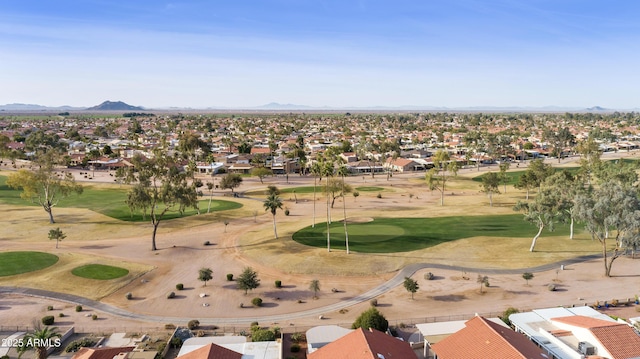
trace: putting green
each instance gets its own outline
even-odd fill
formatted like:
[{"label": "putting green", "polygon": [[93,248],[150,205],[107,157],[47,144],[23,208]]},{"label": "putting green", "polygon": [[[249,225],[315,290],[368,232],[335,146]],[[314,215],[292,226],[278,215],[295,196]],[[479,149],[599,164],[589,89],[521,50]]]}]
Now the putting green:
[{"label": "putting green", "polygon": [[[355,243],[368,244],[376,242],[381,242],[388,241],[405,234],[405,230],[397,226],[380,224],[370,224],[372,225],[364,226],[354,225],[352,229],[348,224],[348,231],[350,243]],[[326,227],[326,221],[324,226],[323,236],[326,245],[326,236],[327,232]],[[330,233],[332,235],[338,235],[338,238],[345,238],[344,233],[341,233]],[[333,229],[333,232],[336,232],[344,229],[343,225],[337,229]]]},{"label": "putting green", "polygon": [[72,274],[81,277],[90,279],[105,280],[113,279],[125,276],[130,272],[126,269],[112,266],[97,264],[90,264],[78,267],[77,267],[72,270]]},{"label": "putting green", "polygon": [[51,254],[42,252],[24,251],[17,251],[15,252],[6,252],[0,253],[0,276],[8,276],[30,272],[46,268],[58,262],[59,258],[58,256]]},{"label": "putting green", "polygon": [[361,187],[356,187],[357,192],[358,191],[365,192],[377,192],[385,190],[383,189],[385,188],[374,186],[359,186]]},{"label": "putting green", "polygon": [[[480,236],[502,238],[524,238],[533,237],[537,231],[536,227],[525,222],[520,214],[510,215],[472,216],[461,216],[426,218],[376,218],[370,222],[348,224],[349,244],[351,250],[364,253],[385,253],[404,252],[422,249],[449,241]],[[327,246],[327,231],[326,222],[316,224],[315,228],[306,227],[293,234],[292,239],[302,244],[322,248]],[[330,227],[331,248],[342,249],[346,248],[346,242],[343,222],[333,222]],[[569,229],[565,226],[560,226],[553,232],[554,236],[568,235]],[[576,233],[584,231],[578,228]],[[545,231],[546,236],[550,232]]]}]

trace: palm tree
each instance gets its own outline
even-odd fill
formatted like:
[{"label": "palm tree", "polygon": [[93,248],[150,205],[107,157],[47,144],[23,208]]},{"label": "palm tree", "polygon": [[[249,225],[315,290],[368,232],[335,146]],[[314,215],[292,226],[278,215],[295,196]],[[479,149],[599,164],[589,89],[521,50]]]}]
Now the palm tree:
[{"label": "palm tree", "polygon": [[323,165],[321,170],[326,178],[326,196],[327,204],[326,202],[327,208],[327,247],[329,252],[331,251],[330,246],[330,231],[331,217],[330,206],[329,183],[329,177],[334,175],[334,169],[333,162],[326,161]]},{"label": "palm tree", "polygon": [[314,177],[314,182],[313,203],[313,215],[312,228],[316,227],[315,226],[316,204],[316,183],[317,177],[323,178],[322,177],[321,164],[322,163],[315,161],[311,167],[310,171],[311,173]]},{"label": "palm tree", "polygon": [[344,217],[343,221],[345,234],[346,246],[346,251],[348,255],[350,253],[349,248],[349,241],[347,227],[346,205],[345,190],[345,178],[348,173],[347,167],[343,165],[342,164],[338,170],[338,175],[342,176],[342,186],[343,208],[343,217]]},{"label": "palm tree", "polygon": [[60,338],[61,334],[57,332],[57,328],[46,326],[43,329],[38,322],[34,327],[34,332],[26,334],[23,341],[23,346],[17,349],[19,353],[18,357],[20,358],[25,351],[29,349],[35,349],[37,359],[46,359],[47,355],[47,350],[49,346],[53,346],[54,342],[54,338]]},{"label": "palm tree", "polygon": [[275,218],[276,212],[278,208],[282,209],[283,204],[280,198],[275,193],[271,193],[264,202],[263,204],[265,209],[266,210],[270,211],[273,217],[273,222],[274,234],[276,239],[278,238],[276,226],[276,220]]}]

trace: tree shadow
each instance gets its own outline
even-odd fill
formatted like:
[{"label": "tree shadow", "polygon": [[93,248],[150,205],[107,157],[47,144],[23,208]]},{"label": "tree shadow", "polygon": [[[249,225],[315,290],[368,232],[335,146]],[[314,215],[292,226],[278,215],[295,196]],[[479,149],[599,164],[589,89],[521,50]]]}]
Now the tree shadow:
[{"label": "tree shadow", "polygon": [[96,249],[94,250],[105,249],[111,248],[114,246],[106,245],[89,245],[80,247],[82,249]]},{"label": "tree shadow", "polygon": [[278,307],[279,305],[278,303],[268,302],[263,302],[261,306],[261,307],[265,308],[269,308]]},{"label": "tree shadow", "polygon": [[[291,291],[268,291],[263,293],[263,296],[274,299],[279,298],[279,300],[285,300],[296,301],[302,297],[309,297],[313,295],[313,291],[301,290],[295,290]],[[286,296],[288,298],[282,298]]]},{"label": "tree shadow", "polygon": [[450,302],[459,302],[468,298],[464,295],[460,295],[452,294],[450,295],[433,296],[427,297],[437,301]]}]

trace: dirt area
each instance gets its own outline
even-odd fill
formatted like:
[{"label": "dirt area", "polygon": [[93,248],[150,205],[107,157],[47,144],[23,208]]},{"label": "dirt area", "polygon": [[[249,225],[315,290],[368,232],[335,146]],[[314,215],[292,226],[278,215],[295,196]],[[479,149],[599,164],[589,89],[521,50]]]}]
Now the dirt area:
[{"label": "dirt area", "polygon": [[[604,267],[600,259],[536,273],[527,285],[518,270],[511,274],[491,274],[494,268],[518,268],[524,260],[510,260],[511,247],[500,255],[474,242],[467,242],[465,247],[444,247],[422,252],[385,255],[346,254],[338,251],[328,253],[326,249],[306,248],[289,239],[293,231],[311,223],[313,204],[311,195],[298,195],[299,202],[284,198],[292,216],[277,215],[279,239],[274,239],[271,214],[265,214],[260,201],[240,199],[247,207],[226,227],[218,216],[194,218],[160,227],[157,252],[150,251],[150,224],[140,224],[129,232],[100,215],[85,210],[77,228],[88,228],[87,232],[73,233],[54,250],[54,244],[46,240],[46,215],[41,209],[33,208],[3,213],[3,220],[21,222],[19,231],[0,230],[2,250],[37,250],[55,253],[68,253],[129,262],[152,269],[102,298],[102,302],[136,313],[153,316],[155,320],[137,320],[100,312],[90,308],[76,314],[72,304],[13,294],[0,295],[0,326],[27,325],[49,313],[47,306],[52,304],[57,326],[70,325],[102,331],[132,331],[162,327],[171,320],[166,317],[181,317],[185,323],[170,323],[183,326],[188,319],[237,318],[249,319],[280,316],[261,325],[277,325],[288,331],[324,324],[350,324],[358,314],[370,306],[368,301],[338,311],[333,309],[320,310],[323,320],[317,314],[302,316],[297,313],[336,304],[354,298],[389,280],[398,268],[413,262],[429,262],[492,269],[463,272],[455,270],[433,269],[422,270],[413,275],[420,287],[413,300],[401,285],[378,297],[379,309],[393,324],[468,318],[476,313],[497,315],[509,307],[525,310],[544,307],[582,305],[614,300],[625,301],[640,293],[640,259],[620,257],[613,266],[613,278],[603,277]],[[422,181],[415,176],[395,175],[390,182],[383,178],[349,178],[353,185],[374,185],[387,188],[381,201],[374,193],[361,193],[357,200],[348,197],[347,207],[355,221],[367,221],[380,215],[399,216],[468,212],[473,207],[476,212],[513,213],[510,206],[490,208],[484,204],[486,198],[473,188],[453,188],[444,210],[437,206],[439,197],[430,193]],[[245,266],[252,266],[258,273],[262,285],[247,295],[236,289],[236,282],[226,280],[227,272],[238,276]],[[240,190],[263,188],[269,184],[286,187],[285,178],[269,178],[263,186],[256,180],[246,179]],[[31,283],[20,285],[55,290],[57,278],[39,279],[40,273],[32,273]],[[627,318],[639,316],[635,306],[605,309],[605,313]],[[204,286],[197,278],[198,269],[209,266],[213,271],[213,279]],[[320,279],[321,289],[318,299],[314,299],[308,283],[313,279]],[[102,221],[110,224],[114,231],[92,231],[90,225]],[[288,185],[308,185],[313,183],[312,178],[291,178]],[[489,276],[490,285],[481,289],[476,280],[478,274]],[[551,253],[558,258],[568,258],[586,253],[566,251],[569,253]],[[319,201],[316,209],[318,222],[323,221],[324,202]],[[544,262],[551,254],[542,250],[531,255]],[[253,297],[261,297],[265,305],[256,309],[250,304]],[[106,183],[113,180],[106,174],[97,172],[92,181],[99,182],[102,174]],[[528,247],[525,241],[517,255],[526,259]],[[76,212],[60,208],[55,210],[63,218]],[[435,274],[434,280],[423,279],[427,270]],[[0,279],[0,285],[11,285],[11,278]],[[176,299],[166,299],[167,292],[176,292]],[[557,291],[547,290],[550,283],[557,285]],[[174,286],[181,282],[186,289],[179,291]],[[275,280],[282,280],[282,288],[275,288]],[[89,286],[81,290],[93,295],[93,289]],[[131,301],[124,297],[129,291],[134,295]],[[73,223],[64,223],[72,233]],[[34,232],[45,239],[34,240]],[[208,240],[213,244],[204,247],[204,240]],[[98,315],[97,321],[90,318],[93,313]]]}]

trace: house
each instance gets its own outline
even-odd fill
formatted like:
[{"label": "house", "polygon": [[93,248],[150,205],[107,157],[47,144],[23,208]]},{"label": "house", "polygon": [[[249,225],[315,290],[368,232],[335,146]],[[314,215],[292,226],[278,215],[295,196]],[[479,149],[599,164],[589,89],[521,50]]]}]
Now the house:
[{"label": "house", "polygon": [[379,331],[374,329],[364,329],[360,328],[351,332],[311,353],[306,357],[309,359],[387,359],[400,358],[405,359],[418,358],[411,347],[408,343]]},{"label": "house", "polygon": [[632,327],[624,321],[620,322],[587,306],[570,308],[550,308],[534,310],[530,312],[511,314],[509,318],[517,331],[522,333],[546,352],[549,358],[558,359],[600,358],[615,359],[627,359],[640,357],[640,337]]},{"label": "house", "polygon": [[486,359],[490,358],[503,359],[543,359],[547,358],[545,353],[523,335],[514,331],[505,325],[494,322],[480,316],[467,321],[464,328],[436,343],[431,346],[436,359]]},{"label": "house", "polygon": [[280,342],[273,341],[251,342],[247,342],[246,336],[218,336],[214,337],[200,337],[190,338],[184,341],[177,358],[184,359],[282,359],[282,346]]},{"label": "house", "polygon": [[130,353],[136,348],[132,346],[126,347],[117,347],[109,348],[111,347],[99,348],[90,348],[84,347],[80,349],[73,355],[72,359],[113,359],[120,356],[121,357],[123,353]]},{"label": "house", "polygon": [[398,158],[394,159],[390,156],[383,165],[383,167],[391,171],[398,172],[404,172],[424,170],[424,166],[417,162],[411,159],[402,158]]},{"label": "house", "polygon": [[324,325],[322,326],[317,326],[310,329],[305,333],[307,340],[307,349],[308,353],[311,353],[330,343],[335,341],[344,336],[352,332],[352,329],[348,329],[335,325]]}]

